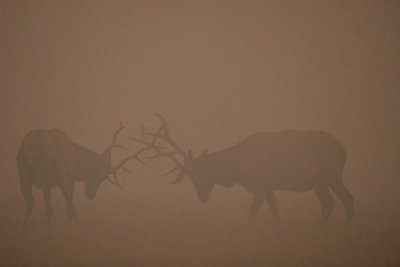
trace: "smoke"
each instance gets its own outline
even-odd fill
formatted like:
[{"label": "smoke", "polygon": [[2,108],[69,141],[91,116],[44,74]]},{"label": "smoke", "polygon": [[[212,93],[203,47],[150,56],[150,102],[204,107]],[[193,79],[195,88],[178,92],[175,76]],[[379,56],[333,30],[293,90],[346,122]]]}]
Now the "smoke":
[{"label": "smoke", "polygon": [[[104,1],[1,1],[0,6],[1,34],[0,50],[2,145],[0,151],[3,173],[0,183],[0,265],[9,266],[338,266],[395,266],[399,261],[398,253],[400,237],[398,203],[400,143],[399,111],[399,4],[394,1],[338,1],[326,3],[287,1],[279,2],[257,1],[122,1],[115,3]],[[35,128],[61,128],[75,142],[100,153],[110,144],[115,129],[122,120],[128,128],[121,140],[134,151],[138,145],[130,142],[127,136],[140,136],[140,122],[150,129],[158,126],[153,111],[161,113],[168,119],[171,134],[183,148],[193,150],[197,156],[206,148],[211,152],[232,146],[250,134],[290,129],[306,130],[321,129],[332,133],[346,144],[347,156],[343,179],[355,198],[355,216],[352,225],[346,225],[344,210],[338,199],[331,220],[323,227],[319,226],[320,206],[314,193],[277,192],[277,200],[281,210],[281,222],[275,221],[267,205],[263,206],[251,226],[247,225],[247,213],[253,196],[238,186],[227,189],[216,187],[206,205],[199,202],[192,184],[187,180],[176,186],[168,185],[172,178],[158,175],[172,166],[164,159],[150,161],[145,165],[135,162],[128,164],[132,174],[121,172],[122,190],[104,181],[94,201],[85,200],[82,184],[77,184],[74,199],[79,222],[72,226],[67,223],[64,200],[59,190],[53,190],[54,221],[50,224],[46,222],[42,192],[34,191],[35,202],[31,227],[25,231],[21,229],[24,207],[15,161],[17,151],[25,134]],[[116,161],[125,155],[117,150],[113,156]]]}]

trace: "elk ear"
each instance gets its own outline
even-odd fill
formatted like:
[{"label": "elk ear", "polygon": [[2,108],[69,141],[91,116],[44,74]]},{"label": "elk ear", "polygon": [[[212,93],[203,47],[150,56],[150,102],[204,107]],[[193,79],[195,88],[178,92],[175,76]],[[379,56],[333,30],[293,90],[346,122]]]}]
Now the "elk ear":
[{"label": "elk ear", "polygon": [[207,156],[208,154],[208,149],[204,149],[206,150],[202,150],[204,151],[200,154],[199,158],[202,158]]},{"label": "elk ear", "polygon": [[193,152],[190,150],[188,152],[188,161],[191,162],[194,160]]}]

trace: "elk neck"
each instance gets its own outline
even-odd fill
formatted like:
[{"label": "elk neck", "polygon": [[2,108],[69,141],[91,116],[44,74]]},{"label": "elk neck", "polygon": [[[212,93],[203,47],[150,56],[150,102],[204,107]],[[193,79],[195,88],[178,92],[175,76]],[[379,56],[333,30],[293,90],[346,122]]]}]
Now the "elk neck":
[{"label": "elk neck", "polygon": [[254,192],[259,184],[255,179],[251,177],[247,174],[242,172],[240,167],[239,169],[236,163],[235,156],[232,152],[231,154],[232,150],[225,150],[221,151],[215,152],[208,154],[205,165],[204,163],[202,168],[207,169],[207,174],[215,180],[215,184],[219,185],[226,188],[232,187],[233,185],[238,184],[245,188],[248,192]]}]

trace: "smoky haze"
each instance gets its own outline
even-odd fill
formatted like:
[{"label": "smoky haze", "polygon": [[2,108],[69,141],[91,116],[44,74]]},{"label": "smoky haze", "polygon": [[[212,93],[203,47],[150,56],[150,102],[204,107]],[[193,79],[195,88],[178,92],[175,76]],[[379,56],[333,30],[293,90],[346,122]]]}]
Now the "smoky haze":
[{"label": "smoky haze", "polygon": [[[0,57],[2,144],[0,152],[3,173],[0,182],[0,266],[399,266],[400,262],[400,193],[400,123],[399,92],[400,42],[400,4],[396,1],[384,0],[360,1],[30,1],[4,1],[0,2]],[[83,184],[77,184],[74,200],[79,223],[70,226],[67,221],[64,200],[59,190],[53,190],[54,220],[47,224],[41,191],[34,190],[35,203],[29,229],[22,231],[24,206],[16,165],[16,155],[24,135],[33,129],[61,128],[74,142],[101,153],[111,143],[113,133],[121,120],[128,126],[120,140],[134,151],[138,146],[125,137],[140,135],[140,123],[153,130],[159,124],[152,112],[159,112],[167,118],[171,133],[180,145],[198,155],[206,148],[213,152],[232,146],[251,134],[284,130],[324,130],[337,136],[346,146],[347,158],[343,179],[354,196],[354,223],[346,225],[344,208],[338,199],[330,221],[324,227],[319,226],[320,206],[314,193],[276,192],[282,222],[276,220],[265,203],[250,227],[247,223],[247,213],[253,196],[237,185],[228,189],[216,186],[207,205],[200,203],[193,186],[188,179],[175,186],[167,184],[174,178],[159,176],[172,165],[165,159],[151,160],[145,165],[133,161],[128,164],[132,174],[121,172],[122,190],[105,181],[101,186],[94,201],[85,199]],[[115,162],[124,157],[124,152],[116,150],[113,154]]]}]

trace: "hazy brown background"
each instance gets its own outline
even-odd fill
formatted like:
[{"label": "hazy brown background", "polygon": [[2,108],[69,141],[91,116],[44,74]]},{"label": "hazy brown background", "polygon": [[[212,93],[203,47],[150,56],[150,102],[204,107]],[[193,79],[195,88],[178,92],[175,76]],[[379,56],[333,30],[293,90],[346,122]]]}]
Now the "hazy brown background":
[{"label": "hazy brown background", "polygon": [[[0,206],[0,266],[356,266],[382,266],[400,261],[400,122],[399,91],[400,51],[400,1],[95,1],[1,1],[0,6],[1,155]],[[47,226],[41,192],[36,191],[32,226],[26,233],[20,230],[24,204],[19,190],[15,156],[23,135],[34,128],[61,128],[75,141],[97,151],[109,144],[112,133],[121,119],[129,126],[126,134],[137,135],[140,122],[156,126],[152,111],[158,111],[168,119],[172,133],[184,147],[193,149],[196,154],[206,147],[213,151],[232,145],[253,132],[289,129],[323,129],[336,134],[347,145],[348,157],[344,178],[355,199],[355,219],[353,225],[345,226],[343,209],[339,202],[327,227],[319,228],[320,206],[314,194],[277,193],[282,213],[282,225],[277,224],[265,204],[251,228],[246,225],[251,196],[238,186],[227,190],[216,188],[208,205],[201,205],[189,181],[173,187],[167,184],[172,178],[161,177],[157,174],[170,166],[164,161],[143,166],[136,163],[130,164],[134,174],[121,177],[123,191],[105,182],[94,201],[85,200],[80,184],[74,198],[80,222],[72,228],[68,226],[64,212],[64,202],[58,190],[52,193],[55,212],[53,225]]]}]

